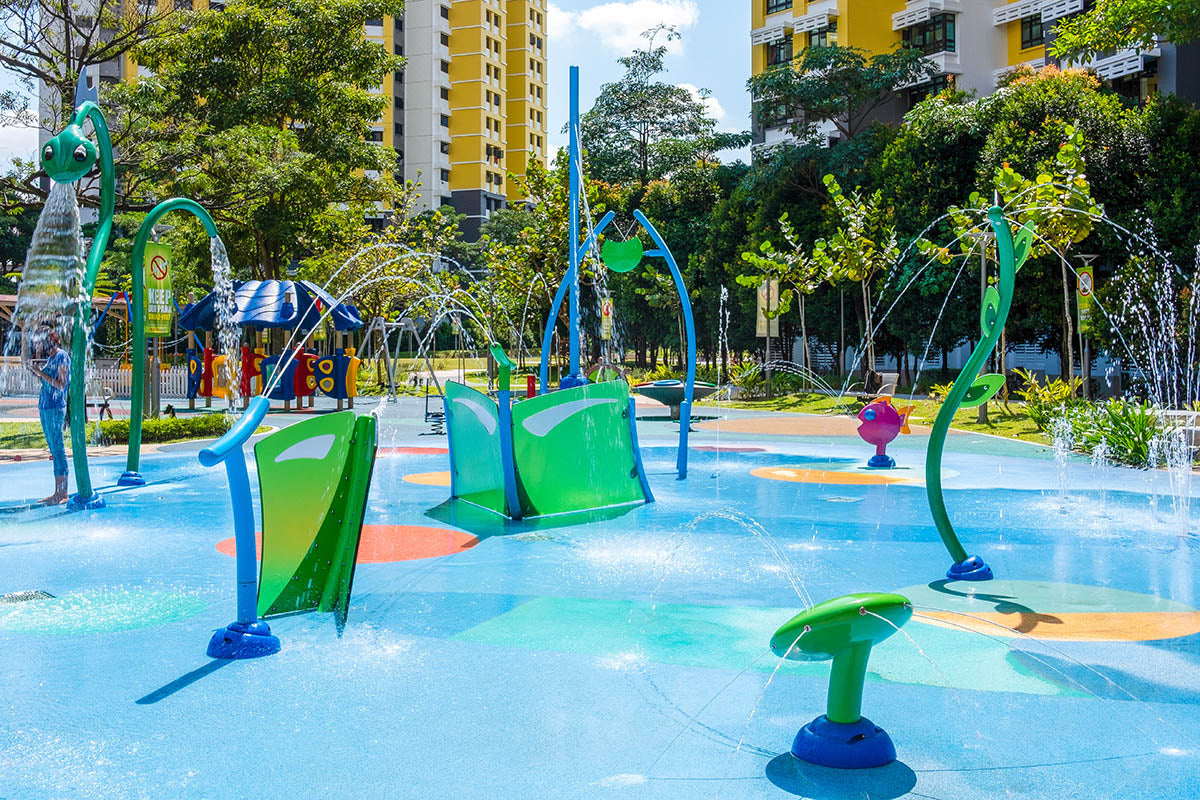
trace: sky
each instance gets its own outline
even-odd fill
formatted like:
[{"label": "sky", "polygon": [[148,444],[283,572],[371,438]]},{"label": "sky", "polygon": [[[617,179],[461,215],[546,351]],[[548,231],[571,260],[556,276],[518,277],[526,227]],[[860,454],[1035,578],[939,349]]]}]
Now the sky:
[{"label": "sky", "polygon": [[[646,43],[640,33],[658,24],[676,25],[682,38],[670,43],[663,80],[713,92],[709,105],[721,130],[738,131],[749,129],[749,100],[744,86],[750,70],[750,49],[748,45],[749,11],[745,4],[736,0],[551,0],[548,15],[549,142],[553,151],[567,143],[563,130],[568,114],[568,67],[580,66],[582,106],[585,111],[604,83],[617,80],[623,71],[615,59]],[[36,129],[0,127],[0,159],[5,165],[12,156],[31,158],[37,147]],[[11,74],[0,70],[0,90],[17,88]],[[748,158],[748,151],[722,153],[723,159]]]}]

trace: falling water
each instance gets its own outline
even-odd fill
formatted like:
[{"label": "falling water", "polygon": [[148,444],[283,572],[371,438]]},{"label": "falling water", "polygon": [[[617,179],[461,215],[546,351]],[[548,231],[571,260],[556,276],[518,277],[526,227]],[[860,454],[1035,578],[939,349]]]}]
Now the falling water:
[{"label": "falling water", "polygon": [[1094,447],[1091,455],[1093,484],[1099,492],[1099,512],[1102,517],[1107,516],[1107,490],[1105,480],[1111,463],[1110,448],[1106,440],[1102,438]]},{"label": "falling water", "polygon": [[[72,185],[54,183],[37,223],[26,257],[24,270],[18,288],[18,298],[10,332],[4,350],[6,356],[20,356],[24,360],[34,356],[30,348],[33,343],[19,331],[31,332],[43,323],[49,324],[59,333],[65,349],[70,350],[73,325],[80,303],[84,301],[84,264],[78,206]],[[0,382],[0,392],[9,393],[36,391],[38,383],[23,366],[6,367]]]},{"label": "falling water", "polygon": [[235,295],[231,274],[229,258],[224,244],[220,237],[212,237],[209,242],[214,283],[216,322],[218,341],[226,358],[226,369],[229,380],[229,408],[234,409],[238,407],[240,391],[239,379],[241,330],[234,320],[236,312]]},{"label": "falling water", "polygon": [[1074,446],[1074,433],[1065,409],[1062,414],[1052,419],[1048,431],[1052,439],[1052,445],[1058,481],[1059,499],[1062,510],[1065,514],[1068,497],[1068,470],[1071,452]]},{"label": "falling water", "polygon": [[1190,522],[1191,488],[1193,453],[1185,430],[1171,429],[1156,435],[1151,441],[1150,467],[1156,468],[1160,463],[1166,472],[1167,482],[1167,491],[1180,533],[1187,532]]}]

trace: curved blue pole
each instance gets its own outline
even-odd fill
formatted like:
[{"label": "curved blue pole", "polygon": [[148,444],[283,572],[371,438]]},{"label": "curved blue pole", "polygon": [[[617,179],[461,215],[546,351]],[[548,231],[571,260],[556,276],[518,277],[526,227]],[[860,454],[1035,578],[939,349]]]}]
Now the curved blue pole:
[{"label": "curved blue pole", "polygon": [[694,393],[696,361],[696,341],[692,308],[681,273],[671,251],[657,230],[640,210],[635,210],[632,215],[645,229],[651,237],[658,249],[645,255],[662,257],[666,262],[670,270],[680,299],[684,317],[688,349],[687,373],[684,399],[680,406],[680,434],[677,460],[678,480],[687,478],[687,446],[690,427],[690,411]]},{"label": "curved blue pole", "polygon": [[571,65],[569,75],[570,114],[569,119],[569,268],[566,278],[569,283],[569,375],[579,378],[580,368],[579,364],[580,348],[578,322],[579,288],[578,278],[579,258],[579,210],[580,186],[579,175],[582,169],[579,136],[579,68]]},{"label": "curved blue pole", "polygon": [[237,593],[237,621],[216,631],[209,643],[208,656],[221,658],[248,658],[266,655],[279,651],[279,639],[271,635],[268,624],[257,620],[257,587],[258,571],[256,553],[254,510],[243,445],[255,432],[270,408],[269,397],[258,395],[250,400],[247,408],[231,429],[216,442],[199,452],[199,462],[207,468],[223,462],[226,470],[233,512],[236,553]]},{"label": "curved blue pole", "polygon": [[[571,274],[569,269],[559,286],[551,306],[543,336],[539,372],[539,394],[544,394],[548,392],[548,371],[550,351],[554,325],[568,287]],[[597,239],[603,232],[616,216],[615,212],[609,210],[602,218],[590,235],[579,252],[581,257],[594,247]]]}]

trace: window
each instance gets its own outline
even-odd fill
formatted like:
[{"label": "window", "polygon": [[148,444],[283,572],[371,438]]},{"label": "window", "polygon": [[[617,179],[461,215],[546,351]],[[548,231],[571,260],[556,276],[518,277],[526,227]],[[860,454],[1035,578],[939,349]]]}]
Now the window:
[{"label": "window", "polygon": [[439,146],[441,154],[449,155],[451,146],[449,142],[442,141]]},{"label": "window", "polygon": [[928,55],[943,52],[956,52],[955,31],[955,15],[948,13],[933,15],[928,21],[903,29],[903,41],[906,46],[914,48]]},{"label": "window", "polygon": [[767,46],[767,66],[773,66],[790,62],[793,57],[793,40],[789,37],[778,43],[772,44]]},{"label": "window", "polygon": [[382,130],[370,130],[366,136],[366,141],[371,142],[377,142],[381,143],[383,140],[383,135]]},{"label": "window", "polygon": [[449,89],[445,87],[440,87],[440,96],[442,100],[448,101],[450,94]]},{"label": "window", "polygon": [[400,123],[394,123],[394,133],[398,135],[403,135],[403,125]]},{"label": "window", "polygon": [[450,70],[450,62],[443,60],[440,63],[440,68],[442,72],[448,74]]},{"label": "window", "polygon": [[404,109],[404,98],[401,96],[394,96],[394,107],[400,109]]},{"label": "window", "polygon": [[939,75],[927,82],[914,87],[908,91],[907,96],[909,111],[920,102],[949,88],[953,88],[953,81],[950,75]]},{"label": "window", "polygon": [[379,19],[370,19],[365,22],[366,27],[382,27],[383,22],[381,18]]},{"label": "window", "polygon": [[449,182],[450,178],[450,171],[444,169],[440,171],[440,177],[443,182]]},{"label": "window", "polygon": [[394,40],[394,54],[401,56],[403,55],[403,44],[401,40]]},{"label": "window", "polygon": [[1026,17],[1021,19],[1021,48],[1026,49],[1044,44],[1044,30],[1041,15],[1037,15]]},{"label": "window", "polygon": [[770,14],[790,9],[792,8],[793,4],[792,0],[766,0],[766,13]]},{"label": "window", "polygon": [[445,6],[441,6],[440,10],[440,14],[443,19],[449,19],[450,15],[450,11],[449,7]]},{"label": "window", "polygon": [[449,47],[450,43],[450,39],[449,35],[445,33],[440,33],[440,41],[442,46]]},{"label": "window", "polygon": [[444,115],[440,115],[440,124],[442,127],[449,128],[450,126],[450,121],[449,116],[442,114]]},{"label": "window", "polygon": [[815,31],[809,32],[808,37],[808,47],[827,47],[837,42],[837,20],[830,20],[828,27]]}]

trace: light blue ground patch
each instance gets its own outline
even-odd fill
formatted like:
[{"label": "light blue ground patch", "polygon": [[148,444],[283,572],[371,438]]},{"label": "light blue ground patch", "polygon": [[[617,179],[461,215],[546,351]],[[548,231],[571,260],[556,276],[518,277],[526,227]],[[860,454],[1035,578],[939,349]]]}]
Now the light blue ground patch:
[{"label": "light blue ground patch", "polygon": [[203,612],[209,604],[196,596],[162,591],[116,588],[105,588],[0,606],[0,631],[57,635],[71,635],[114,632],[151,627],[188,618]]}]

